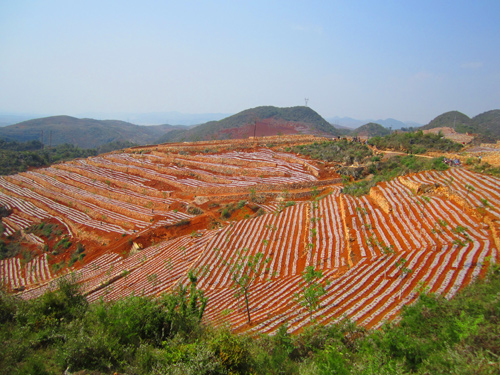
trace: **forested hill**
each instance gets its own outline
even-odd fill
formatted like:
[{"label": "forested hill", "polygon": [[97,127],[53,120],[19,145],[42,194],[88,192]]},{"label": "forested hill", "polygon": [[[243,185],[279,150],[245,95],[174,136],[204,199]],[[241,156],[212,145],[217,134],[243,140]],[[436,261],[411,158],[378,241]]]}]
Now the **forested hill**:
[{"label": "forested hill", "polygon": [[190,141],[219,139],[246,138],[252,136],[261,136],[285,134],[301,134],[338,135],[339,131],[325,120],[316,112],[309,107],[301,106],[282,108],[270,106],[263,106],[245,110],[234,115],[221,120],[208,122],[189,129],[181,130],[175,130],[166,134],[158,140],[158,143],[178,141]]},{"label": "forested hill", "polygon": [[471,119],[466,115],[457,111],[451,111],[440,115],[431,121],[429,124],[422,127],[420,129],[424,130],[442,127],[449,127],[454,129],[459,133],[465,133],[467,132],[477,134],[482,141],[494,141],[500,139],[500,110],[491,110],[475,116]]},{"label": "forested hill", "polygon": [[47,145],[71,144],[81,148],[95,148],[111,142],[132,142],[136,144],[149,144],[153,142],[164,134],[174,129],[185,128],[182,126],[160,125],[150,126],[140,126],[125,122],[116,120],[106,120],[80,119],[68,116],[54,116],[43,118],[35,119],[0,128],[0,139],[11,141],[23,142],[36,140],[42,142],[42,131],[43,133],[43,143]]},{"label": "forested hill", "polygon": [[366,136],[368,137],[383,136],[387,135],[391,133],[391,130],[386,128],[380,124],[374,123],[370,123],[366,124],[354,130],[349,134],[352,136]]}]

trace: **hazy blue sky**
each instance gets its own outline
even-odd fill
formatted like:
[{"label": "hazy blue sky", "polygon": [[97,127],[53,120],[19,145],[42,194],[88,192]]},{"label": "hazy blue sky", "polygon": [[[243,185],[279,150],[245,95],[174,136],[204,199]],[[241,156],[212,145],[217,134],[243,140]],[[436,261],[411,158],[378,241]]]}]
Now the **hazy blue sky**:
[{"label": "hazy blue sky", "polygon": [[188,113],[231,113],[261,105],[290,106],[303,105],[305,97],[309,98],[309,106],[326,118],[337,115],[366,119],[391,117],[425,123],[443,112],[456,109],[470,116],[500,107],[500,1],[441,1],[437,0],[357,1],[314,0],[302,1],[195,1],[189,0],[167,1],[86,1],[57,0],[52,1],[0,0],[0,111],[74,115],[89,112],[149,112],[176,111]]}]

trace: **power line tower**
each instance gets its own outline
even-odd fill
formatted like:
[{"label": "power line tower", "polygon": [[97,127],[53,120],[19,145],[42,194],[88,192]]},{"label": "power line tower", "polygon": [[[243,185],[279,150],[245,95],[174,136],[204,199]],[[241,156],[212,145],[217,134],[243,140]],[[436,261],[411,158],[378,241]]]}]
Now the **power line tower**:
[{"label": "power line tower", "polygon": [[305,98],[305,105],[307,108],[308,104],[309,99],[307,98]]}]

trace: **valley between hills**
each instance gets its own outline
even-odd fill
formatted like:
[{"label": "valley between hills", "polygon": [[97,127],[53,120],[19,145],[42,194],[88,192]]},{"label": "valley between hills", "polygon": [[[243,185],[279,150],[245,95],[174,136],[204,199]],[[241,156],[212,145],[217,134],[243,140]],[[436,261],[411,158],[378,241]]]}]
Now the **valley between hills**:
[{"label": "valley between hills", "polygon": [[[464,165],[409,174],[374,184],[367,194],[358,196],[345,194],[349,175],[339,173],[338,163],[311,158],[298,152],[303,146],[325,144],[333,148],[338,141],[310,135],[283,135],[232,140],[173,143],[134,147],[83,159],[79,159],[0,178],[0,205],[4,207],[2,218],[4,237],[21,244],[22,250],[15,256],[0,260],[0,273],[4,286],[23,299],[31,299],[57,287],[58,279],[71,277],[80,284],[88,302],[115,300],[130,295],[159,296],[181,285],[189,286],[189,271],[195,271],[199,287],[208,299],[203,319],[215,325],[228,324],[235,331],[274,333],[285,323],[290,333],[298,333],[313,321],[328,326],[346,317],[367,328],[378,328],[385,322],[397,320],[402,307],[416,301],[422,288],[450,299],[461,289],[476,279],[484,276],[489,265],[497,261],[500,242],[500,178],[476,172]],[[295,298],[302,288],[303,274],[310,267],[322,272],[318,282],[326,288],[316,309],[308,310]],[[241,262],[243,268],[254,259],[258,260],[246,305],[243,297],[235,298],[233,264]],[[373,164],[391,154],[370,146]],[[491,160],[498,154],[493,149]],[[470,153],[467,158],[478,158]]]}]

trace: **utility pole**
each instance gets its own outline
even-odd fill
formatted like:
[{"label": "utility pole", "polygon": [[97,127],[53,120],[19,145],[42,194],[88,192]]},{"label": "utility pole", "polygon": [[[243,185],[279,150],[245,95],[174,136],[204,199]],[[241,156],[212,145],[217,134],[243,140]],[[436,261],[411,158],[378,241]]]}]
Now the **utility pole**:
[{"label": "utility pole", "polygon": [[254,140],[256,136],[257,117],[254,117]]},{"label": "utility pole", "polygon": [[49,148],[51,148],[52,134],[52,130],[50,130],[49,135]]},{"label": "utility pole", "polygon": [[41,130],[41,147],[42,151],[44,147],[43,141],[44,143],[43,130]]},{"label": "utility pole", "polygon": [[307,98],[305,98],[305,105],[307,108],[308,104],[309,99]]}]

